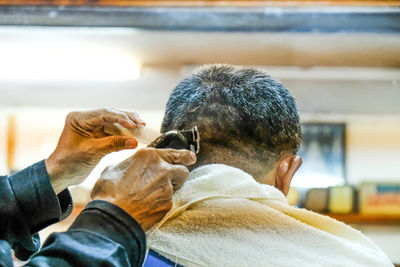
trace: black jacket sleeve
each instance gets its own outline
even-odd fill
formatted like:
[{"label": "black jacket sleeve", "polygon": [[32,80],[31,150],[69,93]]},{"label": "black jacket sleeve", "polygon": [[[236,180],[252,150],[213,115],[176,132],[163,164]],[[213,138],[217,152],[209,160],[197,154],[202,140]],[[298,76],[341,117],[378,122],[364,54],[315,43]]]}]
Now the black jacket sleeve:
[{"label": "black jacket sleeve", "polygon": [[67,232],[61,233],[54,233],[45,242],[41,250],[32,257],[26,266],[130,266],[142,266],[145,258],[146,250],[146,236],[140,225],[128,214],[120,208],[108,202],[99,200],[96,200],[89,203],[77,218]]},{"label": "black jacket sleeve", "polygon": [[[26,266],[141,266],[144,262],[146,251],[146,236],[140,225],[128,214],[120,208],[108,202],[97,200],[89,203],[67,232],[52,234],[46,241],[41,250],[32,256]],[[43,161],[11,176],[0,177],[0,266],[12,266],[11,247],[19,259],[25,260],[41,246],[36,232],[47,226],[64,218],[72,212],[72,202],[68,189],[56,196],[50,184],[44,161]]]},{"label": "black jacket sleeve", "polygon": [[[37,232],[49,225],[59,221],[68,216],[72,210],[72,200],[68,190],[64,190],[61,194],[56,195],[50,183],[46,169],[44,160],[43,160],[13,175],[0,177],[0,240],[6,241],[10,247],[14,250],[16,257],[22,260],[27,260],[40,246],[40,241]],[[0,250],[6,249],[5,242],[0,242]]]}]

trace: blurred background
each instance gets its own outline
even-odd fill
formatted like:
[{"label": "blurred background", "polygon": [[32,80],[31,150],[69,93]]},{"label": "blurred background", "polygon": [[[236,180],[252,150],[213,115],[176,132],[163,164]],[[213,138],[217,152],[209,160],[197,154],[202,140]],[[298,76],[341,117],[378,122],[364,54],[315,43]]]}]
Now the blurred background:
[{"label": "blurred background", "polygon": [[[305,162],[292,182],[293,188],[288,197],[291,204],[321,212],[350,224],[362,231],[381,247],[395,263],[400,263],[400,7],[399,1],[186,1],[0,1],[0,174],[10,174],[47,157],[53,151],[63,127],[65,116],[70,111],[114,106],[137,111],[150,127],[158,131],[163,117],[165,105],[171,91],[179,80],[199,66],[212,63],[225,63],[255,67],[264,70],[284,84],[295,97],[303,124],[304,141],[300,152]],[[71,189],[75,203],[75,215],[89,200],[89,191],[105,166],[118,162],[133,154],[136,150],[127,150],[106,156],[82,185]],[[66,229],[72,218],[41,233],[45,237],[50,231]]]}]

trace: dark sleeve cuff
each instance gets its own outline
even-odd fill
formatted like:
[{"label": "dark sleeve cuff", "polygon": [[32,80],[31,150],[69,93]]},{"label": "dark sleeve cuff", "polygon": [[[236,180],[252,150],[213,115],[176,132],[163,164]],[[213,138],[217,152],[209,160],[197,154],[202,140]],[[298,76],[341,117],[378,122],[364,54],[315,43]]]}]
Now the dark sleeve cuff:
[{"label": "dark sleeve cuff", "polygon": [[6,241],[2,240],[0,240],[0,266],[7,267],[12,267],[14,266],[11,251],[11,249],[9,245]]},{"label": "dark sleeve cuff", "polygon": [[69,229],[69,231],[78,229],[93,232],[105,236],[124,247],[127,253],[132,266],[142,266],[145,258],[146,250],[146,236],[140,225],[127,213],[124,210],[113,204],[102,200],[94,200],[89,203],[77,218],[76,220]]},{"label": "dark sleeve cuff", "polygon": [[32,234],[37,232],[51,224],[55,223],[68,216],[72,211],[72,199],[68,190],[67,189],[56,195],[50,183],[44,160],[43,160],[9,177],[10,184],[17,200],[19,206],[30,229]]}]

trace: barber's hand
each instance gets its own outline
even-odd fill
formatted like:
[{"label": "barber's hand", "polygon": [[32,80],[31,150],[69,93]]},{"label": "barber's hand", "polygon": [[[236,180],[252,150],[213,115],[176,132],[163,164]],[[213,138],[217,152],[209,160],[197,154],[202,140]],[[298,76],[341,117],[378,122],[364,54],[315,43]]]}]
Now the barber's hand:
[{"label": "barber's hand", "polygon": [[117,123],[126,128],[136,128],[138,123],[144,125],[145,123],[141,121],[136,113],[111,108],[109,109],[102,109],[83,112],[72,112],[67,116],[64,128],[55,151],[50,156],[45,162],[47,171],[53,188],[57,194],[69,186],[81,183],[98,163],[102,157],[109,153],[125,149],[132,149],[137,147],[137,140],[131,137],[121,136],[110,136],[103,131],[105,126],[112,127],[113,123]]},{"label": "barber's hand", "polygon": [[106,168],[97,182],[94,187],[91,195],[93,199],[101,199],[112,203],[122,208],[136,220],[142,227],[146,231],[162,219],[172,206],[172,201],[173,191],[180,188],[187,179],[189,172],[186,166],[196,163],[196,154],[187,150],[160,149],[146,148],[138,151],[133,156],[118,164]]}]

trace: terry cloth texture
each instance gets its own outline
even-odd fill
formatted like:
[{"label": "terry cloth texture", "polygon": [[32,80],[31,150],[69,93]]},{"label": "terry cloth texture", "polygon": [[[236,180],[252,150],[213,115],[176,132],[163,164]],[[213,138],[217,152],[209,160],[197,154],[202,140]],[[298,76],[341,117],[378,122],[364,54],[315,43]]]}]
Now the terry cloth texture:
[{"label": "terry cloth texture", "polygon": [[148,233],[148,247],[174,262],[186,266],[334,266],[393,266],[390,260],[381,250],[360,232],[334,219],[303,209],[290,206],[281,192],[272,186],[260,184],[254,180],[252,176],[238,169],[224,165],[214,164],[198,168],[191,173],[188,180],[182,188],[174,194],[174,206],[163,220]]}]

